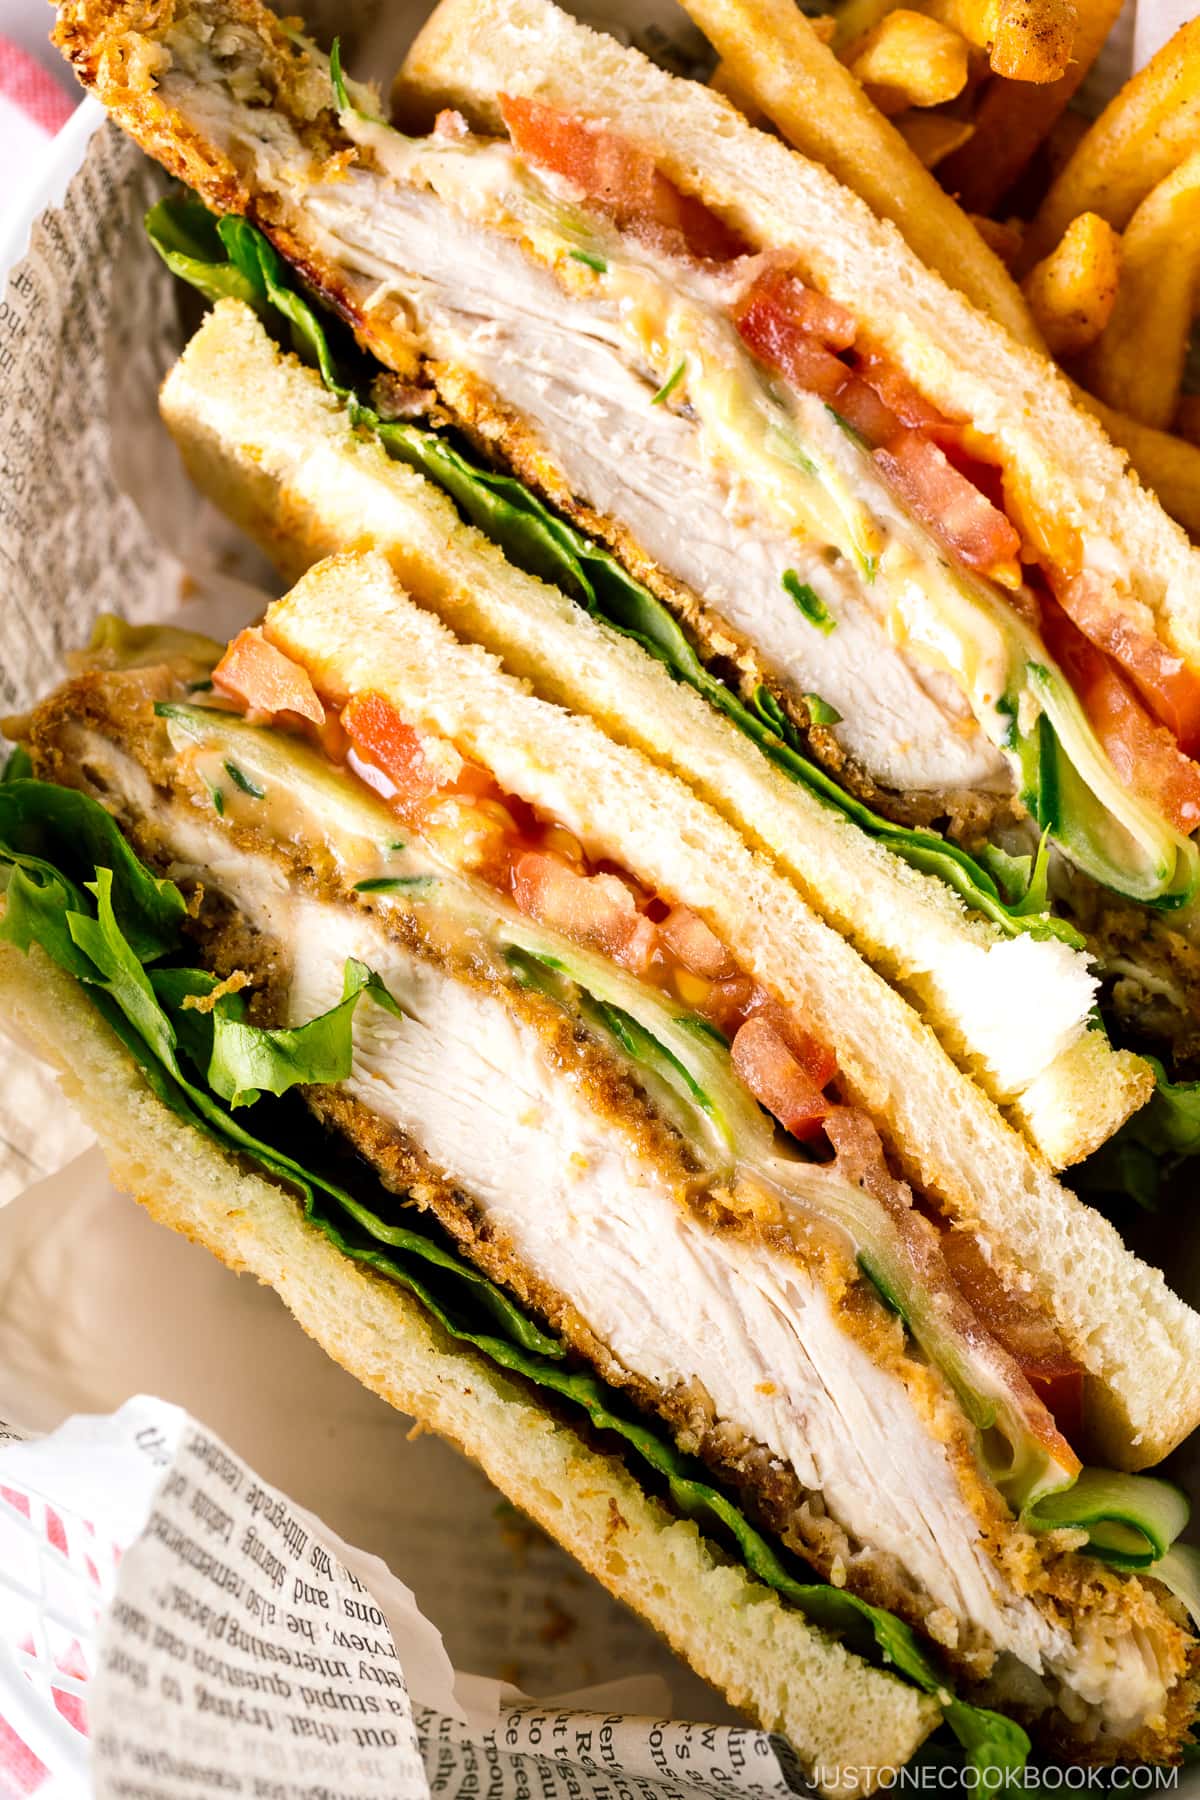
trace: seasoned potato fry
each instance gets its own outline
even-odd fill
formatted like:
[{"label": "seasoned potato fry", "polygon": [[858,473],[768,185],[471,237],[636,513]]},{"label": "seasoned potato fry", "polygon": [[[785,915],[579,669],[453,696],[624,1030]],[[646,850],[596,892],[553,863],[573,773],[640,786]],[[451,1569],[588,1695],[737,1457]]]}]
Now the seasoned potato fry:
[{"label": "seasoned potato fry", "polygon": [[1173,424],[1174,432],[1194,444],[1200,444],[1200,394],[1189,394],[1181,397],[1178,403]]},{"label": "seasoned potato fry", "polygon": [[1009,268],[1014,268],[1020,255],[1023,239],[1023,225],[1017,218],[1004,221],[971,214],[972,221],[983,238]]},{"label": "seasoned potato fry", "polygon": [[1040,342],[1025,302],[1007,270],[893,127],[872,104],[856,80],[819,39],[792,0],[685,0],[686,8],[728,67],[731,77],[797,149],[826,166],[881,216],[892,220],[918,255],[1022,342]]},{"label": "seasoned potato fry", "polygon": [[1075,6],[1069,0],[1001,0],[996,26],[991,36],[989,58],[991,67],[995,74],[1023,83],[1050,84],[1059,79],[1070,66],[1076,22]]},{"label": "seasoned potato fry", "polygon": [[1145,485],[1155,491],[1164,509],[1177,520],[1194,540],[1200,543],[1200,447],[1178,436],[1146,426],[1114,410],[1072,382],[1075,398],[1099,419],[1114,442],[1126,451],[1134,468]]},{"label": "seasoned potato fry", "polygon": [[1095,213],[1085,213],[1071,223],[1058,246],[1029,273],[1022,286],[1050,352],[1059,357],[1076,355],[1094,344],[1108,324],[1117,300],[1122,263],[1121,240],[1112,227]]},{"label": "seasoned potato fry", "polygon": [[1134,214],[1123,236],[1124,273],[1112,318],[1087,360],[1084,374],[1088,384],[1101,399],[1147,425],[1168,428],[1176,410],[1200,281],[1200,151],[1195,151],[1177,170],[1154,188]]},{"label": "seasoned potato fry", "polygon": [[[948,156],[968,141],[974,130],[973,123],[942,113],[912,110],[893,120],[897,129],[926,168],[935,168]],[[998,248],[987,232],[980,232],[993,249]]]},{"label": "seasoned potato fry", "polygon": [[[1121,7],[1121,0],[1091,0],[1080,9],[1069,66],[1057,80],[1047,84],[1014,81],[998,76],[988,83],[973,116],[976,129],[970,144],[943,171],[942,180],[968,210],[990,214],[1028,165],[1038,146],[1065,115],[1066,108],[1109,35]],[[1087,127],[1080,120],[1079,133]]]},{"label": "seasoned potato fry", "polygon": [[1070,65],[1076,21],[1073,0],[923,0],[922,10],[960,32],[972,44],[986,51],[993,72],[1020,82],[1052,83],[1065,73]]},{"label": "seasoned potato fry", "polygon": [[968,74],[968,45],[956,30],[920,13],[901,7],[892,11],[855,46],[846,53],[847,64],[885,114],[898,113],[910,106],[929,107],[954,99],[966,85]]},{"label": "seasoned potato fry", "polygon": [[1122,231],[1143,199],[1200,143],[1200,16],[1188,22],[1115,97],[1079,145],[1043,200],[1027,239],[1026,254],[1030,265],[1048,253],[1076,215],[1094,210]]}]

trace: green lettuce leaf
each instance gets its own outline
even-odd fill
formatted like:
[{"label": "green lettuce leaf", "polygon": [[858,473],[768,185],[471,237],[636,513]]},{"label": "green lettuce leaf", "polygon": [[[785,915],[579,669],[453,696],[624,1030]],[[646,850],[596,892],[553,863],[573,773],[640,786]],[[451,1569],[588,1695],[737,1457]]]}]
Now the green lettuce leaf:
[{"label": "green lettuce leaf", "polygon": [[[615,1394],[593,1374],[570,1366],[565,1345],[542,1330],[500,1289],[429,1232],[398,1225],[355,1197],[316,1166],[329,1151],[314,1142],[312,1125],[283,1099],[261,1097],[253,1103],[258,1136],[200,1079],[212,1060],[225,996],[208,1012],[184,1005],[187,998],[210,996],[216,983],[211,973],[166,962],[146,969],[133,942],[156,944],[166,915],[177,921],[185,912],[182,895],[112,845],[122,841],[104,810],[88,797],[35,781],[12,783],[21,803],[5,811],[0,785],[0,859],[41,898],[24,909],[19,937],[11,928],[11,902],[0,922],[0,935],[26,947],[33,942],[86,985],[89,995],[165,1105],[195,1128],[248,1159],[298,1194],[307,1218],[345,1254],[406,1289],[446,1333],[588,1417],[592,1427],[616,1441],[679,1512],[724,1544],[754,1576],[810,1618],[941,1699],[945,1716],[973,1766],[1020,1769],[1029,1753],[1028,1737],[1014,1722],[952,1697],[943,1672],[906,1625],[882,1609],[821,1581],[805,1581],[711,1479],[702,1464],[678,1451],[658,1426],[625,1411]],[[368,993],[376,1003],[396,1009],[394,998],[364,964],[348,960],[342,1009]],[[47,848],[63,826],[66,793],[77,839],[58,845],[74,873],[62,872],[24,848],[31,839]],[[84,880],[77,850],[81,841],[107,846],[121,870],[96,862]],[[532,980],[557,978],[548,961],[521,952],[521,967]],[[177,936],[146,956],[151,963],[180,948]],[[305,1160],[274,1147],[282,1136]]]},{"label": "green lettuce leaf", "polygon": [[173,196],[158,202],[146,216],[145,225],[152,244],[173,274],[188,283],[212,302],[225,298],[239,299],[262,313],[265,309],[265,293],[226,255],[214,217],[196,198]]},{"label": "green lettuce leaf", "polygon": [[1200,1081],[1171,1082],[1160,1060],[1149,1054],[1145,1057],[1155,1072],[1156,1087],[1149,1103],[1136,1114],[1097,1152],[1073,1172],[1073,1186],[1098,1202],[1126,1200],[1146,1211],[1159,1211],[1175,1197],[1183,1204],[1190,1203],[1191,1193],[1175,1190],[1187,1187],[1187,1177],[1178,1173],[1186,1160],[1200,1154]]},{"label": "green lettuce leaf", "polygon": [[347,1079],[352,1069],[352,1024],[359,1000],[365,993],[396,1014],[400,1009],[380,977],[357,959],[349,958],[346,965],[342,1000],[324,1013],[295,1028],[262,1028],[246,1022],[240,994],[222,995],[213,1009],[212,1049],[207,1068],[207,1080],[216,1094],[236,1108],[255,1103],[265,1091],[279,1097],[298,1083],[336,1083]]},{"label": "green lettuce leaf", "polygon": [[11,749],[0,773],[0,783],[31,778],[33,771],[32,761],[28,749],[22,744],[17,744]]},{"label": "green lettuce leaf", "polygon": [[[296,352],[319,369],[324,385],[347,405],[350,423],[371,429],[391,454],[417,468],[450,495],[465,518],[498,544],[513,564],[562,589],[594,615],[634,639],[734,723],[780,769],[920,871],[938,877],[1009,936],[1057,937],[1079,949],[1085,941],[1072,925],[1049,914],[1045,893],[1027,870],[1024,886],[1013,884],[1023,859],[1007,858],[1004,885],[978,860],[930,830],[894,825],[845,792],[829,774],[805,755],[802,739],[773,700],[768,711],[761,688],[749,706],[707,668],[673,615],[610,554],[563,520],[516,479],[485,468],[449,440],[412,423],[383,421],[342,377],[329,338],[338,329],[298,292],[296,278],[266,239],[244,220],[227,217],[216,227],[219,243],[254,289],[260,309],[265,299],[288,324]],[[175,204],[167,200],[147,215],[146,226],[160,251],[167,240],[161,207]]]},{"label": "green lettuce leaf", "polygon": [[150,960],[178,946],[180,924],[187,908],[176,885],[152,876],[139,861],[107,812],[86,796],[74,790],[19,777],[0,786],[0,858],[30,868],[52,868],[70,884],[74,893],[102,867],[111,873],[113,905],[137,960]]}]

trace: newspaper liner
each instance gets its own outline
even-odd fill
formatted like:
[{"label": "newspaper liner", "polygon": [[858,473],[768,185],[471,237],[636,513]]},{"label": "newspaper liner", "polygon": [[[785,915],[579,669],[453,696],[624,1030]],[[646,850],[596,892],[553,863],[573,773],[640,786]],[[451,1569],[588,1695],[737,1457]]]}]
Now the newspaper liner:
[{"label": "newspaper liner", "polygon": [[[486,1794],[493,1800],[537,1794],[544,1800],[679,1800],[733,1792],[760,1800],[782,1800],[791,1792],[770,1739],[747,1728],[691,1725],[525,1702],[498,1683],[455,1678],[438,1633],[421,1615],[413,1595],[375,1558],[353,1549],[255,1473],[215,1435],[175,1405],[139,1396],[108,1417],[75,1417],[47,1438],[0,1447],[0,1502],[45,1536],[37,1555],[42,1604],[28,1638],[52,1616],[72,1631],[74,1676],[44,1675],[76,1702],[48,1719],[18,1696],[14,1729],[40,1764],[85,1783],[84,1733],[91,1737],[90,1787],[97,1800],[182,1800],[224,1792],[286,1800],[422,1800],[431,1794]],[[43,1502],[39,1518],[12,1505],[21,1490]]]},{"label": "newspaper liner", "polygon": [[[108,1418],[77,1418],[46,1440],[0,1448],[0,1728],[18,1701],[27,1743],[46,1776],[86,1779],[78,1727],[91,1720],[93,1791],[168,1799],[227,1790],[270,1797],[484,1795],[490,1800],[654,1800],[717,1792],[781,1797],[790,1787],[772,1741],[761,1732],[517,1704],[504,1684],[454,1675],[438,1635],[380,1560],[353,1551],[178,1407],[139,1398]],[[60,675],[64,652],[84,642],[98,613],[164,618],[223,636],[260,611],[272,577],[188,484],[156,412],[156,388],[185,340],[187,305],[147,243],[140,218],[164,187],[162,175],[87,102],[67,129],[74,145],[92,137],[61,202],[37,217],[0,309],[0,713],[23,710]],[[69,1161],[88,1139],[44,1070],[0,1042],[0,1201],[27,1190],[0,1223],[0,1262],[25,1239],[102,1243],[138,1215],[110,1192],[97,1152]],[[52,1344],[65,1267],[78,1287],[95,1281],[94,1256],[52,1258],[16,1357],[12,1333],[0,1359],[9,1410],[41,1428],[63,1416],[62,1392],[97,1388],[87,1333]],[[408,1446],[404,1491],[388,1495],[393,1541],[429,1546],[435,1495],[449,1496],[461,1547],[474,1542],[492,1509],[483,1480],[438,1444]],[[437,1611],[459,1642],[481,1650],[512,1641],[513,1606],[504,1617],[490,1573],[465,1581],[445,1532],[437,1542]],[[318,35],[326,9],[362,72],[387,80],[424,7],[361,0],[349,6],[305,8]],[[601,1667],[671,1666],[669,1655],[575,1571],[588,1639]],[[1093,106],[1145,59],[1187,16],[1188,0],[1159,0],[1126,18],[1088,87]],[[511,1586],[524,1627],[523,1655],[545,1680],[556,1656],[533,1628],[567,1559],[547,1543]],[[643,44],[673,44],[685,65],[696,47],[667,0],[626,12]],[[6,1531],[16,1519],[29,1560],[28,1511],[13,1510],[21,1485],[43,1495],[51,1545],[37,1544],[38,1581],[30,1580]],[[223,1333],[234,1279],[210,1266],[218,1285],[197,1314]],[[85,1539],[86,1587],[63,1612],[73,1547]],[[283,1659],[300,1645],[339,1669],[298,1671]],[[107,1368],[106,1405],[130,1392],[128,1369]],[[356,1621],[362,1649],[330,1641]],[[217,1612],[212,1590],[217,1569],[228,1571]],[[28,1610],[26,1639],[13,1631],[21,1604]],[[52,1354],[28,1354],[43,1334]]]}]

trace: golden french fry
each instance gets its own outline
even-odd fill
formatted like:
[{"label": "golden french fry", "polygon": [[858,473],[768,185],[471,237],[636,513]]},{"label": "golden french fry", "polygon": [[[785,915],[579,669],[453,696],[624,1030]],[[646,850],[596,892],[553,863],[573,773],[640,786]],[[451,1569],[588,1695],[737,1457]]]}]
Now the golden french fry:
[{"label": "golden french fry", "polygon": [[997,22],[991,40],[989,58],[993,73],[1022,83],[1051,84],[1065,74],[1071,63],[1077,16],[1071,0],[1001,0]]},{"label": "golden french fry", "polygon": [[956,98],[968,79],[968,45],[957,31],[920,13],[901,7],[892,11],[847,54],[848,67],[886,113],[899,112],[909,106],[930,107]]},{"label": "golden french fry", "polygon": [[1096,343],[1109,322],[1117,301],[1122,267],[1121,239],[1110,225],[1094,213],[1085,213],[1071,223],[1058,246],[1030,272],[1023,283],[1024,292],[1050,351],[1059,358],[1076,355]]},{"label": "golden french fry", "polygon": [[722,93],[743,115],[750,123],[761,126],[765,124],[769,130],[771,126],[748,93],[741,87],[725,62],[719,60],[708,83],[716,91]]},{"label": "golden french fry", "polygon": [[1073,218],[1084,211],[1095,211],[1122,231],[1145,196],[1200,144],[1200,16],[1188,22],[1116,96],[1082,140],[1048,192],[1034,220],[1025,249],[1030,264],[1048,253]]},{"label": "golden french fry", "polygon": [[[925,167],[932,169],[970,139],[975,126],[968,120],[958,119],[944,113],[913,110],[893,120],[897,129]],[[987,234],[980,232],[986,242],[992,243]]]},{"label": "golden french fry", "polygon": [[1073,138],[1064,160],[1086,128],[1086,122],[1065,110],[1106,40],[1121,8],[1121,0],[1090,0],[1078,17],[1070,65],[1056,81],[1046,84],[1012,81],[998,76],[988,83],[973,115],[976,131],[970,143],[942,172],[942,180],[968,210],[990,214],[1026,168],[1041,142],[1063,125]]},{"label": "golden french fry", "polygon": [[1164,509],[1182,525],[1192,539],[1200,543],[1200,447],[1178,436],[1145,425],[1115,410],[1073,382],[1071,386],[1076,400],[1099,419],[1114,442],[1125,450],[1143,483],[1155,492]]},{"label": "golden french fry", "polygon": [[1134,214],[1123,236],[1124,271],[1115,308],[1105,330],[1087,359],[1083,378],[1102,400],[1150,427],[1169,427],[1179,396],[1200,279],[1200,151],[1195,152],[1147,196]]},{"label": "golden french fry", "polygon": [[970,43],[987,51],[991,69],[998,74],[1022,82],[1051,83],[1067,72],[1071,62],[1076,24],[1074,0],[922,0],[922,10],[961,33]]},{"label": "golden french fry", "polygon": [[828,167],[843,183],[858,193],[877,214],[894,222],[917,254],[1020,341],[1037,345],[1038,335],[1021,294],[1005,268],[891,124],[875,108],[852,75],[819,39],[792,0],[686,0],[686,10],[710,41],[738,84],[796,149]]},{"label": "golden french fry", "polygon": [[1010,269],[1014,267],[1019,257],[1023,239],[1023,225],[1017,218],[1004,221],[971,214],[972,221],[984,240]]},{"label": "golden french fry", "polygon": [[835,27],[832,44],[839,56],[867,35],[892,10],[899,0],[842,0],[833,16]]},{"label": "golden french fry", "polygon": [[1173,426],[1174,432],[1194,444],[1200,444],[1200,393],[1181,396],[1177,405]]}]

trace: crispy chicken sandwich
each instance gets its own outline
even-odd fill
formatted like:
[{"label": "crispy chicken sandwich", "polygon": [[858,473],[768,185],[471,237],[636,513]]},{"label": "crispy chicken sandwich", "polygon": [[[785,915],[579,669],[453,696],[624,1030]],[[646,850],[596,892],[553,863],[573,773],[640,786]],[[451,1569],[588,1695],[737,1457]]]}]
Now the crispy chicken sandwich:
[{"label": "crispy chicken sandwich", "polygon": [[[50,1060],[105,1146],[116,1176],[159,1217],[276,1286],[307,1329],[359,1377],[479,1458],[498,1484],[739,1703],[788,1736],[819,1781],[904,1760],[941,1716],[981,1767],[1020,1764],[1030,1731],[1047,1750],[1089,1760],[1177,1757],[1196,1707],[1195,1563],[1176,1543],[1188,1503],[1170,1482],[1120,1469],[1155,1461],[1195,1423],[1198,1321],[1097,1215],[1056,1183],[894,992],[709,805],[638,751],[542,697],[408,596],[383,557],[327,559],[227,646],[109,621],[75,676],[24,719],[0,794],[0,1010]],[[501,610],[536,591],[419,476],[406,470],[413,586]],[[911,1137],[887,1097],[896,1078],[943,1109]],[[942,1140],[974,1139],[978,1176],[940,1163]]]},{"label": "crispy chicken sandwich", "polygon": [[[167,203],[151,226],[171,265],[210,295],[233,294],[282,319],[316,318],[326,385],[345,400],[347,427],[382,426],[392,452],[420,460],[420,418],[458,436],[425,464],[536,573],[553,572],[594,615],[641,640],[717,717],[682,733],[631,684],[624,701],[599,698],[583,668],[546,664],[539,675],[680,774],[785,863],[807,899],[924,1009],[947,1048],[1058,1168],[1088,1155],[1134,1113],[1133,1139],[1176,1152],[1193,1148],[1200,950],[1195,941],[1200,693],[1197,556],[1048,365],[949,288],[826,172],[750,126],[719,94],[664,72],[541,0],[444,0],[414,45],[395,90],[402,132],[384,119],[378,99],[253,0],[71,0],[59,8],[58,43],[123,125],[225,220],[220,239],[199,207]],[[370,541],[369,495],[315,500],[312,540],[339,549]],[[536,675],[537,646],[494,645]],[[311,310],[309,293],[351,325],[351,335]],[[293,572],[305,540],[272,542]],[[231,456],[245,436],[233,408],[225,419]]]}]

